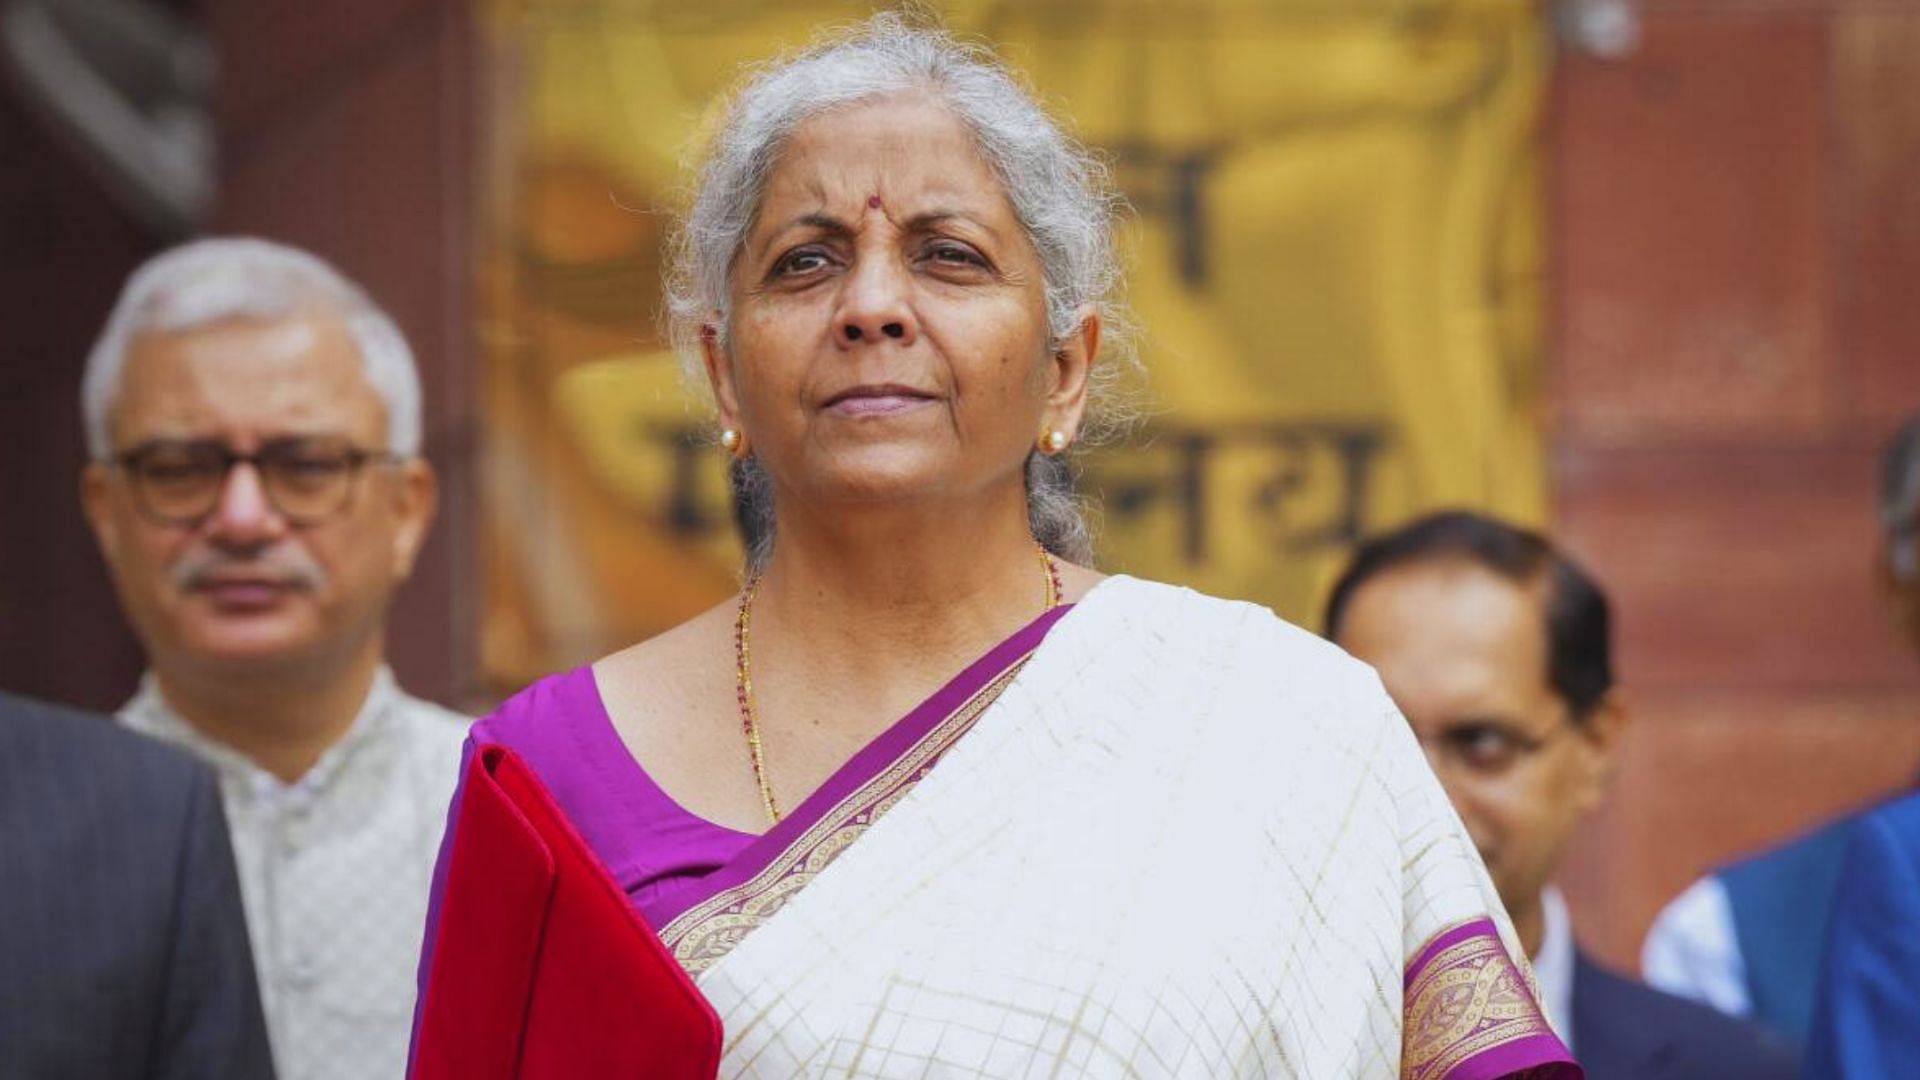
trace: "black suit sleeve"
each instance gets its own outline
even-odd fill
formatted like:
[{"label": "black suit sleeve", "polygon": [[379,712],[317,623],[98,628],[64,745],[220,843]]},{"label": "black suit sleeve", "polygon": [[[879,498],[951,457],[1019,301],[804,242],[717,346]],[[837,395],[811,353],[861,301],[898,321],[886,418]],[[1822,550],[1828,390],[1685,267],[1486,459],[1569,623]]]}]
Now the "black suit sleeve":
[{"label": "black suit sleeve", "polygon": [[186,809],[176,888],[176,931],[173,935],[151,1076],[155,1080],[270,1080],[273,1072],[261,1003],[227,826],[215,782],[206,771],[197,771]]}]

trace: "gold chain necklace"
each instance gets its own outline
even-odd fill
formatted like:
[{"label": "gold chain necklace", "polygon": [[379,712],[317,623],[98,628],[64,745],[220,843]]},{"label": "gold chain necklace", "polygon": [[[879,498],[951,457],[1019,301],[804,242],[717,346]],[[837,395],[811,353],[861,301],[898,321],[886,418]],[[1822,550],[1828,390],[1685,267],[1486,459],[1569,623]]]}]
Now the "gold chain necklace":
[{"label": "gold chain necklace", "polygon": [[[757,718],[750,667],[751,607],[760,580],[756,573],[748,581],[742,592],[735,625],[734,641],[736,657],[736,696],[752,769],[767,818],[771,824],[779,824],[782,816],[765,768],[763,743]],[[1062,590],[1057,565],[1045,548],[1036,542],[1035,547],[1045,573],[1045,611],[1059,606]]]}]

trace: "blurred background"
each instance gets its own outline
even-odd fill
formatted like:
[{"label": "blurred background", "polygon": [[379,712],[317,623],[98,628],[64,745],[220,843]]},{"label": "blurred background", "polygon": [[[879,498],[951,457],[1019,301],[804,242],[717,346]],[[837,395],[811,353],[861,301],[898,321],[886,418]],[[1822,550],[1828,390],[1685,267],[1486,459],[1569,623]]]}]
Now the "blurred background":
[{"label": "blurred background", "polygon": [[[1617,604],[1620,672],[1637,719],[1609,806],[1582,838],[1565,883],[1591,950],[1628,970],[1656,907],[1709,866],[1905,785],[1920,771],[1920,666],[1898,646],[1877,590],[1876,466],[1879,449],[1920,393],[1920,0],[957,0],[932,6],[953,29],[993,43],[1109,161],[1134,210],[1123,228],[1148,406],[1138,429],[1084,457],[1083,489],[1099,499],[1106,566],[1263,602],[1315,630],[1324,591],[1356,538],[1436,506],[1474,506],[1547,528],[1594,571]],[[393,622],[395,668],[413,692],[478,711],[525,682],[669,626],[736,588],[738,564],[719,451],[657,328],[663,248],[687,156],[737,68],[873,9],[871,3],[593,0],[0,0],[0,622],[0,687],[103,709],[129,696],[140,666],[78,509],[78,381],[86,352],[127,272],[166,244],[200,233],[256,233],[315,250],[368,288],[410,335],[427,385],[427,448],[443,480],[442,516]]]}]

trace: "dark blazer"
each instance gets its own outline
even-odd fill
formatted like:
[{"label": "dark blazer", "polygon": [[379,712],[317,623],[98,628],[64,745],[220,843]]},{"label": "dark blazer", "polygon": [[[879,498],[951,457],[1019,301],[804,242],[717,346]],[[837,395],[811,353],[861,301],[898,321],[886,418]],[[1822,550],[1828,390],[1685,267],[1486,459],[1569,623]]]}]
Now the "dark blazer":
[{"label": "dark blazer", "polygon": [[1788,1080],[1799,1076],[1797,1055],[1778,1037],[1754,1025],[1604,970],[1582,953],[1576,951],[1572,997],[1573,1049],[1589,1080]]},{"label": "dark blazer", "polygon": [[0,695],[0,1076],[12,1080],[258,1080],[272,1076],[272,1068],[234,864],[215,780],[206,768],[167,747],[120,729],[109,720]]}]

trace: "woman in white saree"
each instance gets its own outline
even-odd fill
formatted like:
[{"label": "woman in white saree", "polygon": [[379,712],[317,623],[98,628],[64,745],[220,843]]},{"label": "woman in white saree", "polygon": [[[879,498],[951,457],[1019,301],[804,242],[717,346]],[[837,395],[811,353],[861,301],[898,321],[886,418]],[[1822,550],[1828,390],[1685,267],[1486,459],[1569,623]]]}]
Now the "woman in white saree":
[{"label": "woman in white saree", "polygon": [[[534,685],[475,728],[471,747],[521,758],[720,1017],[725,1077],[1085,1076],[1482,1078],[1580,1075],[1544,1022],[1496,895],[1412,737],[1369,669],[1258,607],[1092,570],[1062,456],[1085,430],[1115,283],[1105,176],[989,55],[887,14],[752,77],[732,104],[700,176],[673,291],[679,338],[710,378],[754,550],[742,595],[660,638]],[[434,920],[474,899],[437,885]]]}]

